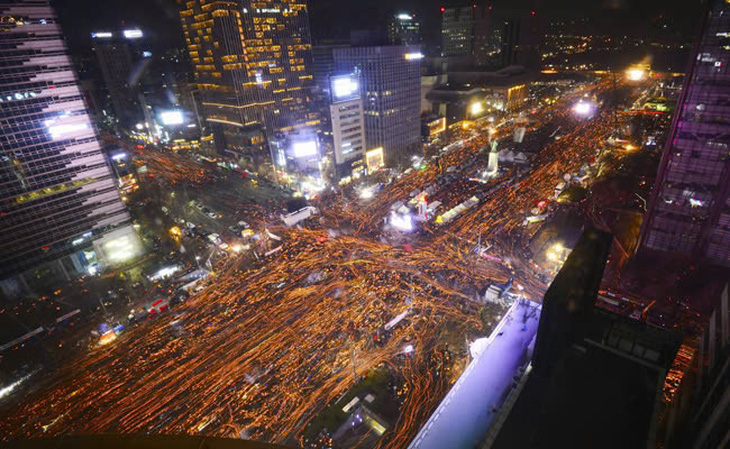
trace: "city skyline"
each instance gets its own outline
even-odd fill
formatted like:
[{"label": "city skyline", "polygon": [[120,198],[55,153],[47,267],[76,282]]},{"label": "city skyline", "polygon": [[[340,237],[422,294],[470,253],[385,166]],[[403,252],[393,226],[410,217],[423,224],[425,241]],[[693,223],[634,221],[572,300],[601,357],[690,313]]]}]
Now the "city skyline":
[{"label": "city skyline", "polygon": [[730,387],[721,381],[729,366],[730,162],[725,128],[730,127],[730,3],[718,0],[676,5],[655,0],[376,1],[352,3],[329,0],[107,0],[0,0],[0,257],[0,442],[11,445],[253,445],[259,447],[436,449],[470,447],[715,448],[729,440]]}]

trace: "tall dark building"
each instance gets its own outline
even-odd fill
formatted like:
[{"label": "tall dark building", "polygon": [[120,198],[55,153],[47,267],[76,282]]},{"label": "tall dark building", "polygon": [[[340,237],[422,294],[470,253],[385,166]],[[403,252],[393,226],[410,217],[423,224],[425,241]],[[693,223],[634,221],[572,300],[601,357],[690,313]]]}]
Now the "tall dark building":
[{"label": "tall dark building", "polygon": [[441,52],[442,56],[450,56],[471,55],[474,48],[475,20],[475,9],[470,6],[453,7],[442,9],[441,18]]},{"label": "tall dark building", "polygon": [[401,12],[389,18],[388,29],[388,40],[391,45],[403,45],[416,46],[421,44],[421,38],[420,23],[415,14],[407,12]]},{"label": "tall dark building", "polygon": [[730,54],[727,50],[730,40],[726,32],[730,27],[730,4],[723,1],[711,1],[678,103],[641,233],[641,245],[646,248],[705,258],[714,263],[730,266],[730,109],[727,86],[730,82]]},{"label": "tall dark building", "polygon": [[469,6],[449,8],[443,8],[441,19],[441,52],[443,56],[463,56],[468,55],[473,57],[473,63],[477,66],[491,66],[495,68],[504,65],[498,56],[502,50],[503,45],[508,41],[504,38],[506,21],[495,17],[487,5],[478,5],[474,4]]},{"label": "tall dark building", "polygon": [[400,46],[371,46],[367,47],[340,48],[334,50],[334,58],[337,70],[347,73],[352,72],[359,73],[361,84],[360,89],[363,102],[367,151],[382,147],[387,165],[392,166],[404,163],[410,155],[422,152],[420,132],[420,60],[423,56],[416,47]]},{"label": "tall dark building", "polygon": [[693,386],[692,398],[686,424],[686,435],[678,440],[685,447],[689,447],[705,449],[725,447],[730,439],[730,310],[729,287],[726,286],[715,309],[712,314],[706,331],[701,337],[699,350],[695,357],[696,381]]},{"label": "tall dark building", "polygon": [[179,0],[181,21],[202,103],[202,114],[214,135],[216,146],[220,152],[228,150],[249,155],[258,160],[269,154],[255,129],[261,129],[270,137],[278,133],[289,133],[320,125],[318,114],[309,110],[308,103],[313,85],[311,45],[307,6],[305,0],[294,0],[285,3],[255,2],[248,0],[217,2]]},{"label": "tall dark building", "polygon": [[500,47],[501,65],[504,67],[515,64],[517,61],[517,46],[519,42],[521,21],[515,18],[511,18],[500,21],[502,26],[501,43]]},{"label": "tall dark building", "polygon": [[[9,3],[0,2],[1,34],[0,59],[4,63],[0,69],[0,227],[0,286],[6,295],[13,295],[27,283],[38,282],[52,271],[66,278],[91,266],[112,264],[127,260],[139,252],[139,240],[129,224],[130,219],[100,148],[100,143],[87,113],[86,106],[54,11],[47,1],[29,0]],[[43,267],[29,276],[27,270]]]},{"label": "tall dark building", "polygon": [[130,128],[139,123],[145,122],[144,102],[140,82],[146,63],[146,58],[151,56],[151,52],[141,49],[139,42],[144,38],[141,30],[135,28],[112,31],[97,31],[92,33],[92,47],[96,56],[110,105],[115,116],[124,127]]},{"label": "tall dark building", "polygon": [[662,400],[667,374],[672,366],[682,340],[680,331],[662,329],[633,318],[626,312],[596,306],[598,290],[612,239],[611,235],[593,230],[586,230],[545,294],[531,364],[515,384],[488,433],[483,447],[504,448],[545,447],[637,448],[656,447],[657,429],[663,410]]},{"label": "tall dark building", "polygon": [[690,340],[683,346],[687,368],[676,377],[679,383],[674,385],[676,389],[665,413],[665,421],[662,427],[663,446],[671,449],[688,448],[703,449],[726,448],[730,439],[730,283],[726,282],[704,328],[704,332],[698,338]]}]

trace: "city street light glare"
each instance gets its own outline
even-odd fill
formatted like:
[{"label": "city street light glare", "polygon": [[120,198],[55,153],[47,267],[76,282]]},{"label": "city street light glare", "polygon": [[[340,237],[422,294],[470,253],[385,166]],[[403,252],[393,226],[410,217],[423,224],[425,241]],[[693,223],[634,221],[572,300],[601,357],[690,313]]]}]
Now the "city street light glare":
[{"label": "city street light glare", "polygon": [[359,192],[359,197],[362,199],[372,199],[374,195],[374,190],[371,188],[364,188]]},{"label": "city street light glare", "polygon": [[583,101],[580,101],[573,106],[573,111],[577,114],[582,116],[586,116],[590,114],[592,112],[593,108],[591,104],[587,102]]},{"label": "city street light glare", "polygon": [[480,114],[484,111],[484,107],[482,103],[481,102],[477,102],[470,105],[470,111],[472,115],[476,115]]},{"label": "city street light glare", "polygon": [[644,79],[646,74],[645,71],[639,68],[631,68],[627,70],[626,74],[629,80],[632,81],[640,81]]},{"label": "city street light glare", "polygon": [[299,158],[305,157],[312,156],[317,154],[317,145],[315,141],[307,141],[303,142],[296,142],[292,145],[294,157]]},{"label": "city street light glare", "polygon": [[409,232],[413,230],[412,216],[410,214],[402,215],[394,212],[391,216],[390,223],[393,227],[402,231]]},{"label": "city street light glare", "polygon": [[331,88],[335,98],[341,100],[356,97],[359,92],[359,83],[357,76],[348,74],[340,76],[332,77],[331,84]]}]

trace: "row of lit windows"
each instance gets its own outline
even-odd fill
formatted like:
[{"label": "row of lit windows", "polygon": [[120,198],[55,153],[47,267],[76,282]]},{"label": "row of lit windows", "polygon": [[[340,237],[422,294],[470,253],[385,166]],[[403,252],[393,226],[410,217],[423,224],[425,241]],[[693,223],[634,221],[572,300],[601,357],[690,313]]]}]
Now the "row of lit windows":
[{"label": "row of lit windows", "polygon": [[253,19],[253,23],[256,24],[262,24],[260,23],[269,24],[276,24],[277,22],[275,18],[271,17],[264,18],[260,17],[254,17]]}]

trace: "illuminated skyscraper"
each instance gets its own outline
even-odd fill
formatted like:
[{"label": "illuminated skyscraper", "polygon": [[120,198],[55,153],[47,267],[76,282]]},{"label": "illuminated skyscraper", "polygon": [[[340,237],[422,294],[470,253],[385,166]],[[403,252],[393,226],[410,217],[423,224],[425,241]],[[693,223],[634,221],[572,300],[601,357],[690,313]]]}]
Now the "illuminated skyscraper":
[{"label": "illuminated skyscraper", "polygon": [[416,46],[421,44],[420,24],[415,15],[407,12],[400,12],[390,18],[388,26],[388,41],[394,45],[405,45]]},{"label": "illuminated skyscraper", "polygon": [[402,46],[370,46],[366,47],[338,48],[333,51],[337,71],[360,73],[360,89],[363,103],[367,150],[382,147],[387,165],[394,166],[407,163],[410,156],[422,153],[420,114],[421,93],[420,88],[420,61],[423,56],[416,47]]},{"label": "illuminated skyscraper", "polygon": [[730,156],[730,104],[728,93],[730,82],[730,36],[730,4],[724,1],[712,1],[682,91],[664,151],[651,200],[644,221],[641,236],[642,247],[703,257],[721,265],[730,266]]},{"label": "illuminated skyscraper", "polygon": [[[0,287],[9,296],[26,282],[52,278],[52,272],[66,278],[91,266],[121,262],[137,255],[140,243],[129,223],[130,219],[100,148],[100,143],[88,115],[81,91],[54,12],[48,1],[29,0],[0,4],[0,136],[0,277]],[[36,269],[30,277],[22,274],[28,270]]]},{"label": "illuminated skyscraper", "polygon": [[230,1],[178,0],[182,26],[201,96],[203,118],[213,132],[218,150],[252,154],[254,158],[269,153],[263,150],[266,145],[252,129],[263,129],[269,137],[280,132],[287,133],[319,125],[318,114],[309,110],[308,103],[313,80],[311,69],[311,47],[307,7],[305,0],[293,0],[286,2],[239,0]]}]

